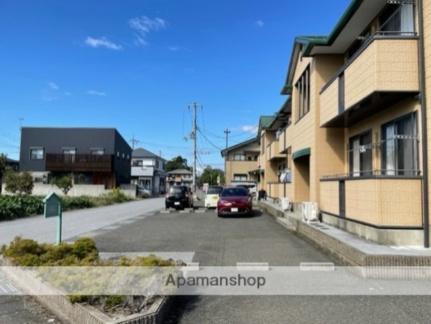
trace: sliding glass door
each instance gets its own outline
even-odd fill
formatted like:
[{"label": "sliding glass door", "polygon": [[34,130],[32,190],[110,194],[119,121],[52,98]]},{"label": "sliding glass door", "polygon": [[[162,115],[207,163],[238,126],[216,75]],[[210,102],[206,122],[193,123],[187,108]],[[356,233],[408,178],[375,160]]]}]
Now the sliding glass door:
[{"label": "sliding glass door", "polygon": [[414,176],[419,175],[418,166],[418,143],[416,114],[412,113],[408,115],[393,121],[382,126],[382,174],[394,176],[398,175],[403,176]]}]

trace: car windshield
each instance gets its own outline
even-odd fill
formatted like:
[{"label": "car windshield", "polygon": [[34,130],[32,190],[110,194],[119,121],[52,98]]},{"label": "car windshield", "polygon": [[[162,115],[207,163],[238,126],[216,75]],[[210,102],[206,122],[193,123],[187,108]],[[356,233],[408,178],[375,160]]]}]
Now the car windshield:
[{"label": "car windshield", "polygon": [[221,196],[224,197],[233,197],[244,196],[248,196],[248,192],[247,189],[238,187],[234,188],[227,188],[222,191]]},{"label": "car windshield", "polygon": [[179,194],[184,192],[185,191],[184,188],[180,187],[171,187],[169,191],[170,194]]},{"label": "car windshield", "polygon": [[220,194],[220,192],[224,189],[221,187],[209,187],[207,193],[209,195],[216,195]]}]

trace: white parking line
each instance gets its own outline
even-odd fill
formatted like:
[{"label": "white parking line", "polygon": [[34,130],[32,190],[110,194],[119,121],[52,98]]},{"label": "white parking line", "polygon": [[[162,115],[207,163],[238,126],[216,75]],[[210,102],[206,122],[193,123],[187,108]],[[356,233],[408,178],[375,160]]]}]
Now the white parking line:
[{"label": "white parking line", "polygon": [[310,262],[304,262],[300,263],[300,270],[303,271],[335,271],[335,267],[334,263],[326,262],[328,263]]},{"label": "white parking line", "polygon": [[269,264],[266,262],[258,263],[260,262],[237,262],[237,264],[236,266],[238,271],[268,271],[269,269]]}]

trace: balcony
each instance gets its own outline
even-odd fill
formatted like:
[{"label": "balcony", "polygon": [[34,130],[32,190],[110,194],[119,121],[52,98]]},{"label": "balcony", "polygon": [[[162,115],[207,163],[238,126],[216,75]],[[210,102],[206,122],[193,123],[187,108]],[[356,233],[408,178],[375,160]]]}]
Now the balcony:
[{"label": "balcony", "polygon": [[421,191],[422,181],[421,177],[368,176],[355,178],[349,177],[335,177],[321,179],[320,186],[320,208],[323,213],[327,214],[355,222],[379,228],[402,228],[406,227],[419,228],[422,226],[422,212]]},{"label": "balcony", "polygon": [[113,172],[113,155],[102,155],[80,154],[73,155],[55,154],[46,154],[46,170],[54,172]]},{"label": "balcony", "polygon": [[266,154],[267,158],[268,161],[278,159],[285,159],[286,157],[286,155],[282,153],[281,152],[283,147],[280,144],[279,140],[274,140],[271,144],[267,146],[267,150]]},{"label": "balcony", "polygon": [[418,41],[416,36],[388,36],[374,35],[364,45],[337,73],[322,89],[320,93],[321,112],[320,127],[349,127],[374,113],[384,110],[402,99],[413,96],[419,92],[418,51]]},{"label": "balcony", "polygon": [[132,166],[131,171],[131,176],[134,177],[152,177],[154,174],[155,170],[153,166]]},{"label": "balcony", "polygon": [[291,133],[291,127],[286,127],[281,133],[279,139],[279,147],[278,147],[280,155],[281,154],[286,154],[288,149],[292,142]]}]

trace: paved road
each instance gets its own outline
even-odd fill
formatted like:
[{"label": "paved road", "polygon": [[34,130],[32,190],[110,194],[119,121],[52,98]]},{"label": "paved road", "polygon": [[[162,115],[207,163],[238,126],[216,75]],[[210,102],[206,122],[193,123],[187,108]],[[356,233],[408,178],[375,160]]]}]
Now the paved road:
[{"label": "paved road", "polygon": [[[194,252],[194,261],[207,265],[234,265],[238,262],[268,262],[272,265],[285,265],[296,266],[303,262],[327,262],[332,260],[308,243],[288,232],[266,215],[258,215],[252,218],[234,218],[218,219],[213,211],[202,214],[158,214],[121,227],[96,237],[97,244],[102,251],[111,252],[134,251],[169,251]],[[329,323],[429,323],[431,316],[431,297],[323,297],[301,296],[297,297],[281,296],[227,296],[198,296],[196,297],[174,297],[175,305],[168,323]]]},{"label": "paved road", "polygon": [[[88,234],[99,229],[140,216],[149,214],[163,208],[164,204],[163,198],[154,198],[115,205],[91,209],[72,211],[63,213],[63,239],[65,240],[88,233]],[[40,242],[55,242],[56,236],[56,219],[52,218],[46,219],[41,216],[26,218],[3,222],[0,222],[0,245],[8,243],[17,236],[34,239]]]}]

